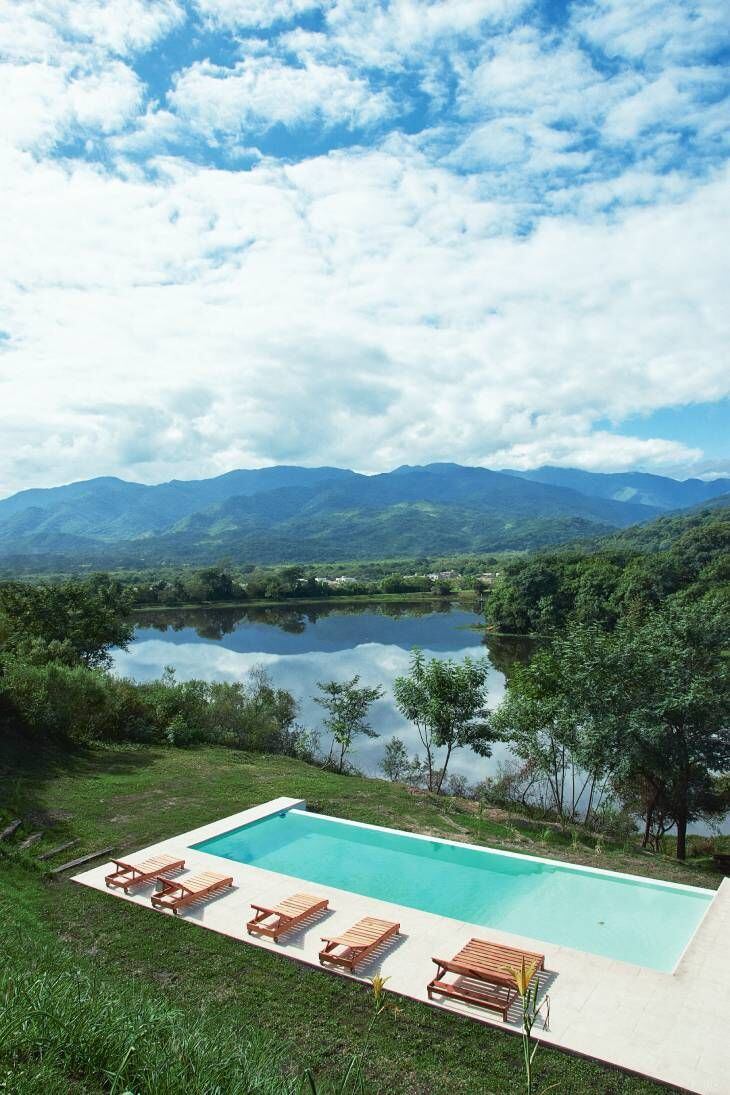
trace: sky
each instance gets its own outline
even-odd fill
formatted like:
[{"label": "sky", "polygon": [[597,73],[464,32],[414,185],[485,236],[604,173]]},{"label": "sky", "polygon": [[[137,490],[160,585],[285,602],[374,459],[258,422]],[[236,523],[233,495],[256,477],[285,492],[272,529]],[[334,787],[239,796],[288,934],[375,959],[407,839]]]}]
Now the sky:
[{"label": "sky", "polygon": [[366,473],[435,460],[520,469],[548,463],[600,471],[645,470],[681,477],[730,473],[728,65],[730,32],[726,0],[102,0],[0,0],[0,494],[102,475],[155,483],[277,463],[347,466]]}]

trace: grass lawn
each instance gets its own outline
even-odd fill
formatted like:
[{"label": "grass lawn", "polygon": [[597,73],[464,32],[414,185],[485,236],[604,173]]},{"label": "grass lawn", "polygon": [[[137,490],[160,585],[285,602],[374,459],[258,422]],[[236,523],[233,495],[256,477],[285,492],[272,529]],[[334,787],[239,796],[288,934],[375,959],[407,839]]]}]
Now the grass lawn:
[{"label": "grass lawn", "polygon": [[[33,862],[39,852],[72,837],[80,842],[60,859],[113,844],[117,853],[128,852],[279,795],[301,796],[314,808],[348,818],[502,846],[676,880],[717,886],[719,875],[618,849],[574,846],[544,827],[519,828],[502,816],[479,819],[467,805],[410,793],[402,787],[357,777],[338,777],[289,758],[249,755],[212,747],[191,751],[143,747],[95,748],[72,757],[50,752],[30,760],[15,746],[8,755],[0,754],[0,829],[4,818],[23,815],[25,821],[13,844],[24,834],[46,827],[43,839],[26,852],[15,852],[0,861],[0,929],[17,964],[25,961],[30,973],[42,972],[45,963],[68,963],[99,980],[107,1000],[119,991],[119,977],[129,978],[145,1000],[175,1008],[180,1029],[249,1033],[261,1029],[283,1050],[283,1077],[297,1078],[310,1068],[320,1084],[337,1083],[370,1023],[370,999],[364,988],[171,918],[155,915],[63,880],[45,878]],[[403,1000],[397,1018],[387,1014],[379,1020],[363,1067],[366,1091],[388,1093],[506,1093],[523,1091],[520,1040],[507,1034]],[[555,1091],[574,1093],[640,1093],[660,1090],[658,1085],[546,1048],[539,1056],[537,1091],[553,1083]],[[0,1035],[0,1092],[40,1090],[32,1051],[13,1049],[13,1039]],[[126,1090],[78,1063],[53,1069],[41,1086],[49,1092]],[[163,1090],[214,1091],[200,1081],[174,1086]],[[17,1078],[15,1088],[2,1079],[12,1070]],[[231,1084],[221,1090],[263,1090]]]}]

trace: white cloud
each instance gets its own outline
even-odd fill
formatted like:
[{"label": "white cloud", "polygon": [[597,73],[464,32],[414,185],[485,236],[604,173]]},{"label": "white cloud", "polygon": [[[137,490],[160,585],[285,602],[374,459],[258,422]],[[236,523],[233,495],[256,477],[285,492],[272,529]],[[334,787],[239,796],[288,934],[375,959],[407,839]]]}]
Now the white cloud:
[{"label": "white cloud", "polygon": [[576,137],[572,133],[548,127],[531,116],[507,115],[470,129],[464,140],[444,158],[444,162],[471,169],[499,169],[520,167],[522,172],[543,175],[556,170],[578,172],[589,166],[593,158],[592,152],[572,149]]},{"label": "white cloud", "polygon": [[207,23],[214,26],[231,28],[268,27],[280,21],[289,21],[300,15],[329,5],[332,0],[194,0],[195,6]]},{"label": "white cloud", "polygon": [[721,71],[708,67],[691,67],[682,69],[668,68],[655,79],[644,81],[635,93],[626,96],[611,108],[605,119],[604,132],[609,139],[626,141],[634,139],[651,127],[661,126],[665,133],[690,129],[712,139],[727,137],[727,102],[723,101],[722,92],[727,79]]},{"label": "white cloud", "polygon": [[351,76],[345,69],[312,61],[297,67],[264,57],[249,57],[229,69],[206,62],[197,62],[179,75],[168,98],[174,110],[197,129],[209,136],[218,133],[236,135],[248,131],[261,132],[278,123],[291,127],[300,124],[366,126],[385,116],[391,108],[388,94],[371,90],[365,79]]},{"label": "white cloud", "polygon": [[578,30],[610,57],[620,57],[657,63],[663,59],[691,61],[709,52],[717,52],[730,43],[730,29],[726,0],[598,0],[594,3],[577,8],[573,14],[573,20]]},{"label": "white cloud", "polygon": [[0,10],[0,141],[37,152],[51,149],[56,142],[74,137],[103,140],[123,127],[140,111],[144,97],[144,85],[128,62],[135,53],[142,52],[184,20],[184,10],[172,0],[34,0],[8,1]]},{"label": "white cloud", "polygon": [[543,120],[557,121],[580,120],[593,117],[602,104],[617,95],[613,81],[604,77],[595,70],[588,55],[570,42],[563,43],[544,38],[533,27],[523,27],[507,35],[486,42],[484,59],[464,80],[462,86],[462,109],[471,113],[483,111],[538,112]]},{"label": "white cloud", "polygon": [[383,4],[362,0],[336,0],[326,12],[326,36],[311,37],[309,48],[321,48],[326,41],[327,47],[368,65],[387,68],[415,60],[432,49],[452,49],[462,38],[475,36],[482,31],[514,20],[527,6],[526,0],[398,0]]},{"label": "white cloud", "polygon": [[[345,152],[282,169],[268,160],[246,174],[184,166],[174,159],[159,162],[156,182],[141,174],[111,179],[99,168],[64,169],[18,161],[2,207],[18,228],[4,267],[14,274],[0,298],[14,348],[0,357],[8,379],[0,393],[10,423],[0,442],[5,490],[48,481],[50,466],[58,480],[111,471],[147,480],[212,473],[237,465],[278,461],[347,463],[370,471],[433,458],[490,464],[535,459],[611,467],[695,458],[693,453],[664,440],[645,442],[593,432],[592,423],[666,405],[721,397],[729,391],[725,349],[730,333],[724,298],[729,259],[715,228],[729,212],[726,176],[667,206],[640,210],[610,222],[547,221],[528,239],[499,234],[500,207],[479,198],[479,180],[455,176],[403,146],[399,152]],[[206,396],[191,410],[179,394],[193,386]]]},{"label": "white cloud", "polygon": [[[0,204],[14,232],[4,234],[1,284],[0,375],[2,490],[110,471],[149,481],[279,461],[345,463],[370,471],[433,458],[493,464],[549,461],[594,467],[675,466],[697,458],[695,451],[660,437],[649,441],[610,433],[603,426],[639,412],[721,397],[729,392],[726,346],[730,333],[723,291],[730,272],[722,230],[729,213],[728,176],[719,170],[724,89],[711,55],[722,36],[715,0],[605,2],[569,8],[566,23],[547,31],[521,0],[326,0],[201,0],[190,19],[191,62],[172,76],[169,97],[156,103],[135,69],[137,58],[187,18],[173,0],[27,0],[0,13],[6,64],[0,71],[3,147]],[[356,131],[360,147],[308,157],[301,138],[306,128],[322,147]],[[322,8],[321,30],[290,29],[299,14]],[[86,147],[89,160],[52,158],[67,146]],[[239,172],[219,166],[251,161],[255,167]]]},{"label": "white cloud", "polygon": [[593,431],[584,435],[570,436],[563,439],[552,437],[513,445],[493,454],[491,460],[493,467],[511,467],[522,470],[548,464],[555,466],[576,467],[604,472],[629,470],[637,466],[648,469],[664,469],[675,464],[682,466],[699,461],[703,451],[681,443],[663,439],[643,439],[602,431]]},{"label": "white cloud", "polygon": [[109,61],[101,69],[73,75],[59,67],[43,63],[13,64],[0,65],[0,140],[21,149],[41,149],[50,147],[57,141],[74,133],[93,132],[94,136],[104,136],[115,132],[139,111],[142,100],[142,85],[134,72],[121,61]]},{"label": "white cloud", "polygon": [[184,21],[185,13],[181,5],[174,0],[6,0],[0,15],[0,52],[11,59],[53,60],[60,62],[69,49],[90,46],[106,52],[127,55],[146,49]]}]

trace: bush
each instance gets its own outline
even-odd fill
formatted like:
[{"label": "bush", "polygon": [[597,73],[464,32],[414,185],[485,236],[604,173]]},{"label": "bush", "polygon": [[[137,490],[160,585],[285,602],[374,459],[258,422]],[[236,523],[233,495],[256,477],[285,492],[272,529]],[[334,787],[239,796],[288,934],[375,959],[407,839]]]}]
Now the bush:
[{"label": "bush", "polygon": [[70,666],[57,662],[35,665],[13,658],[6,658],[0,672],[0,706],[5,713],[15,716],[34,738],[48,735],[83,744],[96,740],[117,741],[127,740],[187,747],[204,742],[233,746],[255,752],[302,754],[317,750],[301,729],[293,730],[297,704],[289,692],[274,688],[265,672],[255,668],[243,682],[178,681],[170,669],[160,679],[140,684],[80,665]]},{"label": "bush", "polygon": [[452,773],[448,778],[446,782],[446,794],[453,797],[468,798],[475,798],[475,789],[465,776],[457,773]]},{"label": "bush", "polygon": [[84,742],[111,736],[115,715],[108,678],[103,672],[54,662],[44,665],[35,665],[12,659],[6,663],[0,686],[4,699],[14,710],[28,729],[35,735],[49,734]]}]

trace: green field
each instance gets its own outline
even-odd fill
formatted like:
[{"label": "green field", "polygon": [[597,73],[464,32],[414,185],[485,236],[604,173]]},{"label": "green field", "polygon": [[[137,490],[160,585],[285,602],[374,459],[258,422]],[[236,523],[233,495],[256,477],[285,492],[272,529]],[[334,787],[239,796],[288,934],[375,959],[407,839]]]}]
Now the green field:
[{"label": "green field", "polygon": [[[369,1025],[372,1005],[366,988],[177,921],[41,873],[35,856],[65,839],[80,840],[69,856],[111,845],[125,853],[279,795],[302,796],[314,808],[353,819],[470,840],[715,887],[720,877],[704,869],[618,849],[574,845],[549,828],[515,823],[495,810],[481,820],[471,804],[420,794],[381,781],[334,775],[294,760],[211,748],[189,751],[144,747],[96,748],[72,755],[48,752],[28,758],[28,746],[0,756],[1,818],[24,815],[24,826],[8,846],[16,849],[22,834],[46,827],[43,839],[26,852],[12,851],[0,860],[0,944],[8,957],[0,998],[0,1092],[167,1091],[275,1092],[312,1091],[300,1083],[305,1069],[312,1070],[319,1091],[342,1091],[341,1080]],[[398,1016],[381,1016],[357,1072],[363,1083],[345,1089],[408,1095],[431,1092],[506,1093],[523,1091],[519,1039],[403,999]],[[658,1090],[660,1086],[558,1051],[546,1050],[540,1055],[538,1092],[551,1083],[560,1092],[637,1093]],[[97,1031],[76,1026],[117,1008]],[[214,1080],[215,1062],[230,1055],[224,1082]],[[161,1075],[159,1061],[172,1054],[176,1063]],[[158,1062],[156,1076],[143,1072],[144,1059]],[[254,1038],[247,1058],[236,1048]],[[39,1034],[27,1016],[33,1009]]]}]

